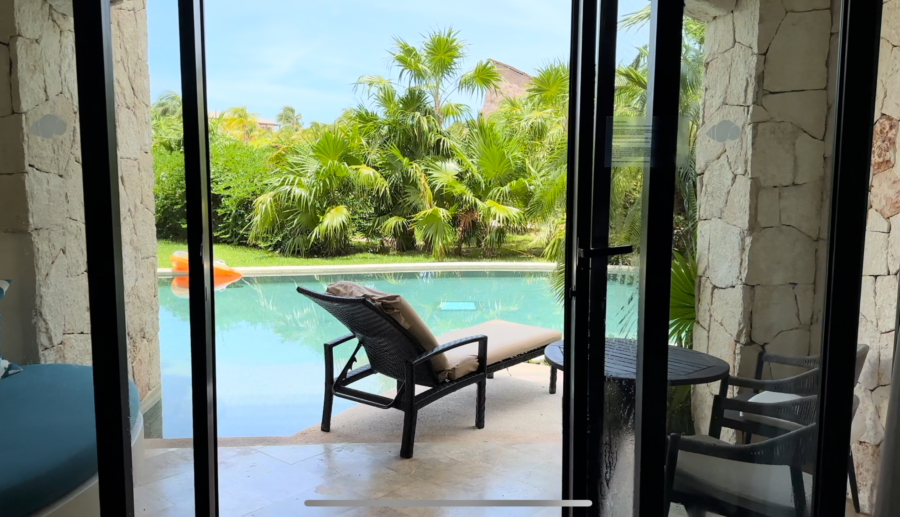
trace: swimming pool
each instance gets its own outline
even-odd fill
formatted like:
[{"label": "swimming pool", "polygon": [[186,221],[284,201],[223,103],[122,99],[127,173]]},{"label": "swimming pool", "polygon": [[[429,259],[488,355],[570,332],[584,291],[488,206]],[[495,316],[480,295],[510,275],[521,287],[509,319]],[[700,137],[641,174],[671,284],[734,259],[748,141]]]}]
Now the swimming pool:
[{"label": "swimming pool", "polygon": [[[520,323],[563,330],[563,310],[549,287],[547,273],[533,272],[438,272],[266,277],[244,278],[215,294],[218,431],[221,437],[288,436],[320,422],[324,388],[323,343],[348,332],[339,322],[295,291],[297,286],[323,291],[327,285],[339,280],[351,280],[379,290],[403,295],[413,306],[435,335],[498,318]],[[159,278],[162,391],[162,438],[185,438],[191,436],[190,351],[188,300],[175,295],[170,287],[172,279]],[[610,281],[607,311],[608,336],[633,336],[635,285]],[[394,380],[376,374],[355,385],[372,392],[384,392],[394,387]],[[353,345],[335,348],[335,367],[340,368],[352,352]],[[337,397],[334,402],[334,415],[355,404]]]}]

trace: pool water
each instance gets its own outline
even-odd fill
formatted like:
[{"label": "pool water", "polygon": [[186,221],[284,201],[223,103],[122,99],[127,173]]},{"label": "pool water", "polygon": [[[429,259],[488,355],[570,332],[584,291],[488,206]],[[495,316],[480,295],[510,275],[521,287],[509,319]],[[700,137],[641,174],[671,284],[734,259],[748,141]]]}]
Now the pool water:
[{"label": "pool water", "polygon": [[[320,422],[324,389],[324,342],[346,334],[347,330],[329,314],[295,291],[297,286],[320,291],[338,280],[351,280],[382,291],[404,295],[435,335],[497,318],[525,324],[563,330],[563,308],[551,290],[546,273],[524,272],[426,272],[400,273],[269,277],[244,278],[215,294],[218,433],[222,437],[287,436]],[[159,279],[162,386],[162,438],[186,438],[191,436],[190,349],[188,300],[175,295],[170,287],[172,279]],[[608,336],[633,336],[635,286],[610,281],[607,309]],[[376,374],[353,386],[378,394],[394,388],[394,380]],[[353,342],[335,348],[335,368],[340,371],[354,348]],[[335,397],[333,415],[355,403]],[[365,364],[364,352],[357,356]]]}]

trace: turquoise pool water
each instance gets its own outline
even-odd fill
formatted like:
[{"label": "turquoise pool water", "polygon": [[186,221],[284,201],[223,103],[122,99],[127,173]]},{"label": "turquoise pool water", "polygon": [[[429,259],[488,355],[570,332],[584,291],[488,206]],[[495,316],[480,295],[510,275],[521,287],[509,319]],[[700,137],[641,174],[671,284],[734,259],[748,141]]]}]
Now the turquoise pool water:
[{"label": "turquoise pool water", "polygon": [[[220,437],[286,436],[320,422],[324,387],[324,360],[322,343],[345,334],[347,330],[323,310],[296,292],[296,285],[323,292],[328,283],[349,279],[379,290],[404,295],[436,335],[496,318],[555,329],[563,329],[563,307],[555,300],[545,273],[493,272],[424,272],[412,273],[266,277],[246,278],[215,294],[218,427]],[[174,295],[168,279],[159,279],[160,337],[162,377],[162,433],[165,438],[191,437],[190,362],[188,300]],[[633,335],[633,308],[634,286],[611,281],[607,309],[608,335],[622,336]],[[374,375],[358,385],[367,391],[382,392],[393,388],[394,380]],[[350,344],[336,348],[335,365],[340,368],[355,348]],[[354,405],[350,401],[335,399],[334,414]]]}]

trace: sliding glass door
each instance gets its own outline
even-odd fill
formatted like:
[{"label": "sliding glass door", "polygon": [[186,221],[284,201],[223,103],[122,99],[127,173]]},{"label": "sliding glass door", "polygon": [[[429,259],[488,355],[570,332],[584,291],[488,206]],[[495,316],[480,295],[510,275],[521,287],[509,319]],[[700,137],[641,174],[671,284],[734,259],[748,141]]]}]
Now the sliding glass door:
[{"label": "sliding glass door", "polygon": [[[593,155],[575,157],[578,199],[570,220],[573,319],[570,358],[587,377],[575,375],[572,386],[570,472],[587,485],[572,484],[574,496],[591,497],[596,506],[579,512],[604,515],[717,514],[825,513],[824,508],[858,506],[859,472],[863,473],[862,511],[871,511],[872,475],[860,460],[848,461],[849,416],[861,404],[850,395],[857,380],[876,389],[870,370],[872,336],[892,330],[893,309],[886,311],[883,326],[863,297],[863,313],[872,312],[873,330],[857,339],[858,316],[832,307],[860,297],[861,273],[877,277],[889,266],[861,260],[866,212],[867,180],[850,172],[870,167],[871,124],[853,114],[872,112],[880,7],[855,5],[785,6],[739,4],[732,8],[654,2],[634,15],[601,1],[596,66],[596,104]],[[617,243],[635,245],[633,301],[636,338],[619,334],[613,315],[614,287],[630,284],[607,261]],[[641,172],[639,242],[616,241],[616,230],[617,195],[629,166]],[[644,23],[649,27],[650,44],[634,62],[613,62],[617,33]],[[871,206],[885,207],[868,215],[867,254],[891,209],[874,177]],[[873,423],[862,439],[857,434],[853,451],[871,458],[878,425]],[[588,49],[580,66],[588,71],[595,63]],[[890,119],[879,120],[888,136]],[[881,279],[886,298],[895,296]]]},{"label": "sliding glass door", "polygon": [[[899,114],[892,103],[891,31],[882,31],[882,3],[575,1],[504,15],[522,26],[562,25],[571,54],[524,71],[488,57],[453,63],[453,88],[439,85],[408,60],[451,44],[458,34],[436,30],[419,47],[397,38],[391,59],[408,67],[394,79],[363,75],[364,102],[332,123],[305,125],[287,109],[268,128],[250,112],[212,113],[207,98],[204,1],[178,0],[179,95],[161,98],[150,108],[144,3],[76,2],[72,11],[44,9],[47,24],[29,26],[35,20],[8,5],[17,35],[0,34],[0,124],[20,131],[1,143],[3,357],[25,365],[0,380],[0,403],[22,402],[5,394],[37,373],[45,363],[92,363],[96,466],[86,465],[89,485],[22,512],[88,497],[94,515],[283,515],[340,512],[369,503],[416,515],[417,505],[449,506],[462,502],[525,508],[483,510],[531,515],[827,515],[826,508],[871,515],[890,480],[870,468],[897,445],[885,437],[896,415],[890,399],[896,307],[894,158]],[[299,298],[297,286],[319,295],[338,279],[404,295],[424,323],[449,343],[479,325],[512,325],[531,346],[496,359],[457,383],[447,369],[406,383],[381,362],[355,318],[336,318]],[[364,262],[342,268],[268,275],[212,260],[216,229],[235,243],[230,257],[241,257],[240,245],[278,249],[277,259],[317,260],[339,249],[369,247],[370,256],[430,256],[415,266]],[[290,406],[305,413],[295,419],[237,416],[241,366],[264,366],[281,385],[301,393],[310,379],[309,400]],[[211,162],[211,120],[217,145],[232,142],[239,163],[259,166],[257,194],[225,222],[216,219],[229,193],[215,188]],[[230,309],[281,317],[265,334],[238,317],[216,326],[217,289]],[[173,267],[154,267],[152,226],[165,228]],[[217,363],[216,328],[247,347]],[[279,347],[311,346],[278,375]],[[543,238],[544,257],[525,245],[512,251],[527,261],[502,260],[515,242]],[[75,52],[78,69],[52,70],[57,48]],[[217,404],[217,366],[229,375],[228,404]],[[313,177],[327,205],[309,204],[304,182]],[[261,437],[256,430],[307,422],[302,429]],[[403,341],[413,333],[395,319],[384,319]],[[363,375],[364,397],[340,384]],[[286,192],[286,206],[266,213],[265,203]],[[555,270],[563,305],[554,304],[550,278]],[[229,435],[222,436],[219,411],[228,410]],[[278,334],[278,347],[258,336]],[[883,23],[894,24],[890,2]]]}]

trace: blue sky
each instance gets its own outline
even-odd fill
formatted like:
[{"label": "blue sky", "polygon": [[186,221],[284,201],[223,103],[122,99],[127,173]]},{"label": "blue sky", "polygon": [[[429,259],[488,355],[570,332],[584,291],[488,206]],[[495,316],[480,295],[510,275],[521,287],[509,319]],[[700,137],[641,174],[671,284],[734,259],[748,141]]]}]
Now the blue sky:
[{"label": "blue sky", "polygon": [[[316,0],[206,0],[206,30],[208,101],[212,110],[242,105],[266,118],[273,118],[284,104],[294,106],[306,121],[332,122],[346,108],[357,104],[360,96],[352,90],[354,82],[363,74],[391,75],[387,56],[395,35],[417,45],[430,30],[454,27],[469,44],[467,69],[481,59],[494,58],[529,73],[554,60],[568,58],[571,0]],[[152,0],[148,1],[149,55],[152,100],[167,90],[180,91],[177,20],[177,0]],[[618,35],[618,61],[632,59],[635,47],[647,43],[647,27]],[[620,0],[620,13],[630,13],[647,4],[649,0]],[[457,98],[477,110],[482,105],[479,99]]]}]

